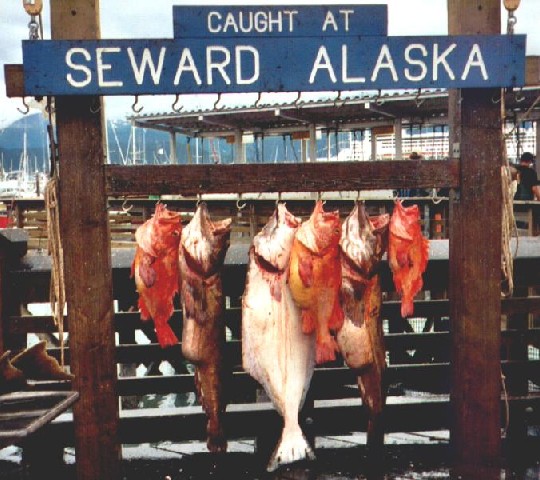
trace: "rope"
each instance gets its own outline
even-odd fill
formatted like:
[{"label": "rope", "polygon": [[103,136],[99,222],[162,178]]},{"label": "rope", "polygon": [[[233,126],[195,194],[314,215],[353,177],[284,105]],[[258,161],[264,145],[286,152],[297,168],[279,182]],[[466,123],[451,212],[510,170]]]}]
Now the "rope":
[{"label": "rope", "polygon": [[[501,238],[502,246],[501,266],[503,277],[507,284],[506,289],[502,287],[502,296],[511,296],[513,292],[513,261],[517,252],[518,242],[517,227],[513,210],[514,185],[512,181],[511,171],[506,153],[506,149],[504,144],[503,166],[501,168],[502,206],[502,233]],[[512,236],[516,236],[516,251],[512,254],[510,247],[510,241]]]},{"label": "rope", "polygon": [[60,232],[58,193],[58,177],[54,174],[47,184],[45,191],[45,201],[47,217],[48,249],[52,264],[51,270],[50,303],[54,322],[58,329],[61,351],[61,362],[62,368],[65,364],[64,357],[64,320],[63,315],[65,303],[65,285],[63,255],[63,250]]}]

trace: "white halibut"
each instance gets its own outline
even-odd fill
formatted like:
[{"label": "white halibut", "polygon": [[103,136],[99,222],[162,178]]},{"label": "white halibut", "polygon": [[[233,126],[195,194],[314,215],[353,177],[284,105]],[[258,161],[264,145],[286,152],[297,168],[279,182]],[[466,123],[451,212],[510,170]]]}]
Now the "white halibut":
[{"label": "white halibut", "polygon": [[298,415],[309,387],[315,364],[315,335],[302,333],[301,313],[293,300],[287,282],[289,259],[295,233],[301,221],[288,212],[284,204],[280,203],[266,225],[254,239],[250,252],[246,286],[242,304],[242,352],[243,368],[261,384],[284,420],[284,426],[280,440],[270,459],[267,470],[272,471],[283,465],[306,458],[315,459],[314,453],[304,436],[298,421]]}]

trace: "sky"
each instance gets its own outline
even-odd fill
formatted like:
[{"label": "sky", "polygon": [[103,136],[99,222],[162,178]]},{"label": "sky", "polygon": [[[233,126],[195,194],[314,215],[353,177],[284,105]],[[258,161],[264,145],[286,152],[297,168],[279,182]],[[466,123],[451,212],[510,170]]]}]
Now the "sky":
[{"label": "sky", "polygon": [[[263,2],[258,0],[221,2],[217,1],[147,0],[101,0],[101,35],[103,39],[134,38],[173,38],[172,5],[202,5],[206,4],[253,5],[259,4],[309,5],[319,3],[330,4],[388,4],[388,35],[447,35],[447,0],[362,0],[333,2],[268,0]],[[24,11],[21,0],[0,0],[0,63],[2,67],[0,74],[0,129],[22,116],[18,109],[24,109],[21,99],[7,99],[5,92],[3,65],[7,63],[22,63],[22,40],[27,39],[29,17]],[[540,16],[540,0],[523,0],[515,14],[517,18],[515,33],[527,34],[527,55],[540,55],[540,29],[538,23]],[[105,110],[108,119],[122,119],[133,114],[131,107],[134,102],[134,97],[106,97]],[[168,95],[156,96],[140,96],[138,105],[143,107],[142,114],[171,112],[175,97]],[[180,102],[186,109],[211,108],[218,96],[209,94],[205,95],[186,95],[181,97]],[[258,94],[244,94],[240,97],[234,94],[223,95],[220,105],[229,106],[243,104],[254,104]],[[42,14],[45,40],[50,38],[49,0],[43,0],[44,9]],[[265,94],[261,103],[275,101],[272,96],[279,95],[282,102],[296,99],[296,93],[286,94]],[[27,98],[33,112],[38,112],[43,107]],[[506,33],[506,13],[503,8],[501,32]],[[309,99],[308,93],[302,99]]]}]

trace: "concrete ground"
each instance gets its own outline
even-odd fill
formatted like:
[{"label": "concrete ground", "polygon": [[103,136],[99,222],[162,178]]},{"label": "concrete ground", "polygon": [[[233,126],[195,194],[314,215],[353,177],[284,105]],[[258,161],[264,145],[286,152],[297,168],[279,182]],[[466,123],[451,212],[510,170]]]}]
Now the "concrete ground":
[{"label": "concrete ground", "polygon": [[[180,444],[168,442],[123,447],[123,480],[181,480],[194,479],[253,480],[372,480],[400,479],[415,480],[445,479],[451,476],[448,459],[448,431],[415,433],[395,433],[386,435],[384,454],[378,463],[370,464],[365,446],[365,434],[361,433],[342,437],[318,437],[315,444],[317,460],[310,462],[306,461],[283,467],[272,473],[265,472],[266,460],[255,453],[255,446],[252,440],[230,441],[227,454],[213,455],[208,453],[203,443],[193,442]],[[525,453],[518,464],[501,469],[500,479],[540,480],[540,444],[534,437],[530,451]],[[21,462],[21,450],[12,446],[0,451],[0,479],[11,480],[32,478]],[[73,449],[65,449],[66,468],[58,479],[75,480],[75,455]]]}]

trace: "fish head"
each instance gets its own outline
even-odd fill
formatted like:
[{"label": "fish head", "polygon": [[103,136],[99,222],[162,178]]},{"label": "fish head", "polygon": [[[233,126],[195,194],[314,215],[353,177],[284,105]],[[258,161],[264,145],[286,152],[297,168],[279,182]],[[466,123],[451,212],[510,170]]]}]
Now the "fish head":
[{"label": "fish head", "polygon": [[264,227],[254,238],[253,245],[255,253],[274,268],[278,270],[282,270],[287,266],[296,230],[301,225],[301,220],[289,212],[284,203],[278,203],[275,210]]},{"label": "fish head", "polygon": [[183,231],[181,240],[184,252],[191,258],[191,264],[194,269],[205,275],[213,274],[223,263],[229,244],[232,219],[228,218],[213,222],[210,217],[206,203],[201,202],[198,206],[196,211],[192,219]]},{"label": "fish head", "polygon": [[405,208],[400,200],[396,200],[390,221],[390,231],[392,234],[405,240],[412,241],[414,237],[420,230],[419,218],[420,218],[418,205],[415,204]]},{"label": "fish head", "polygon": [[327,248],[338,245],[342,233],[341,224],[339,216],[339,211],[326,212],[323,207],[323,203],[319,200],[316,204],[315,208],[311,216],[315,237],[315,241],[319,251],[325,250]]},{"label": "fish head", "polygon": [[359,271],[364,275],[368,276],[372,274],[375,268],[379,263],[387,247],[387,236],[389,217],[387,214],[374,217],[369,217],[365,209],[364,202],[358,201],[353,210],[343,223],[342,233],[340,241],[340,245],[342,253],[355,267]]},{"label": "fish head", "polygon": [[136,230],[135,237],[138,245],[144,252],[155,257],[161,256],[172,250],[176,250],[179,244],[182,228],[180,212],[175,212],[167,209],[166,205],[157,202],[155,209],[154,215]]}]

